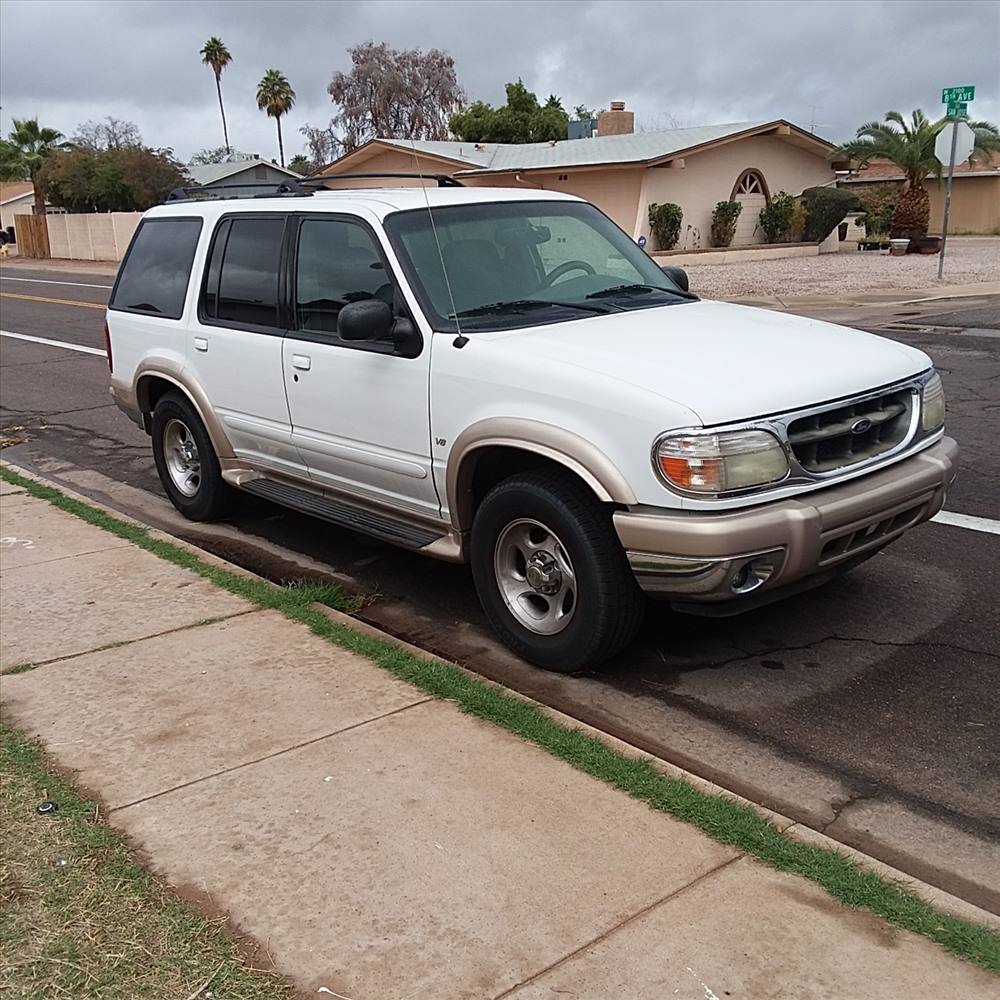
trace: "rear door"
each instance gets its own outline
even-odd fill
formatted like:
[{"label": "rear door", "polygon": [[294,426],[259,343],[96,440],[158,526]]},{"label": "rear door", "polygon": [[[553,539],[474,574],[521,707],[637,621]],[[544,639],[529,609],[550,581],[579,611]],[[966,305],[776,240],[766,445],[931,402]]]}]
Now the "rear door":
[{"label": "rear door", "polygon": [[284,344],[284,366],[293,441],[316,481],[412,514],[438,515],[439,504],[432,476],[428,405],[430,344],[426,340],[418,357],[400,357],[392,342],[346,342],[337,335],[337,317],[343,304],[365,298],[382,298],[401,316],[408,314],[387,257],[372,228],[359,217],[319,214],[298,216],[291,238],[290,297],[295,311]]},{"label": "rear door", "polygon": [[236,213],[219,219],[209,249],[197,314],[188,330],[188,366],[206,392],[237,456],[305,476],[302,460],[293,445],[282,371],[282,341],[287,324],[286,308],[282,305],[288,217],[283,213]]}]

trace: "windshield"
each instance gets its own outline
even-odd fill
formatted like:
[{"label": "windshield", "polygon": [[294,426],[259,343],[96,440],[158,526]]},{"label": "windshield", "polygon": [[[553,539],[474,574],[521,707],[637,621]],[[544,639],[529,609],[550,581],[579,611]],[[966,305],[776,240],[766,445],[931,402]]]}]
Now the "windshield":
[{"label": "windshield", "polygon": [[394,213],[385,219],[385,228],[434,329],[451,332],[457,330],[456,317],[463,333],[567,321],[612,312],[677,304],[698,298],[680,289],[627,235],[592,205],[582,202],[530,201],[459,205]]}]

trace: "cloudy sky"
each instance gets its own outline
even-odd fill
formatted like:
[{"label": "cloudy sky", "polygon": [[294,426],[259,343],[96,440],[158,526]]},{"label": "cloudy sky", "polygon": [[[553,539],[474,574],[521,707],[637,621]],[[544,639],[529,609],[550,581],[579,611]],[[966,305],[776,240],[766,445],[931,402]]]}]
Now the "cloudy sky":
[{"label": "cloudy sky", "polygon": [[183,160],[198,149],[223,143],[213,79],[197,53],[209,35],[221,35],[235,59],[222,80],[232,142],[240,150],[276,156],[275,125],[254,106],[255,85],[270,66],[285,72],[299,99],[285,123],[288,156],[303,148],[298,130],[304,123],[325,124],[333,110],[325,89],[334,70],[348,68],[347,47],[371,39],[399,47],[441,48],[454,55],[459,81],[470,98],[502,102],[504,83],[519,76],[543,97],[556,92],[567,108],[624,99],[646,129],[783,117],[834,140],[849,137],[858,125],[893,108],[939,114],[942,86],[976,84],[972,116],[1000,122],[1000,0],[869,0],[761,2],[603,0],[349,0],[219,0],[191,3],[179,0],[0,0],[0,132],[7,134],[12,117],[37,117],[70,136],[81,121],[111,115],[136,121],[148,145],[173,147]]}]

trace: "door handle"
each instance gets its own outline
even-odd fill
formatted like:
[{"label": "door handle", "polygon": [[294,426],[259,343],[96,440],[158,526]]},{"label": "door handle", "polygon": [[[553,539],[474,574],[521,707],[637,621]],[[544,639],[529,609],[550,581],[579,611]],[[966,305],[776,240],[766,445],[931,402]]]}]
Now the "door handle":
[{"label": "door handle", "polygon": [[311,359],[309,356],[297,354],[292,354],[292,364],[294,368],[305,371],[311,370]]},{"label": "door handle", "polygon": [[194,337],[193,341],[194,347],[197,351],[207,352],[208,348],[208,342],[207,338],[201,337]]}]

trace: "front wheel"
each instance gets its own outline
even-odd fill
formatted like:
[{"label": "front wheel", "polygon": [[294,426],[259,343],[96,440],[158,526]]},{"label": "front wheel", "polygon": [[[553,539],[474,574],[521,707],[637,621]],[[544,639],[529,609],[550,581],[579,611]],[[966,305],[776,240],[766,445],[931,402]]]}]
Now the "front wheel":
[{"label": "front wheel", "polygon": [[471,536],[471,565],[479,598],[490,623],[507,645],[524,658],[547,669],[564,673],[591,669],[620,651],[633,639],[641,623],[645,603],[613,528],[607,508],[571,475],[554,470],[521,474],[501,482],[486,495],[476,513]]},{"label": "front wheel", "polygon": [[188,519],[199,521],[213,520],[225,513],[230,501],[230,492],[222,477],[219,463],[207,431],[194,408],[184,396],[170,391],[157,402],[152,418],[152,437],[154,460],[162,484],[174,507]]}]

